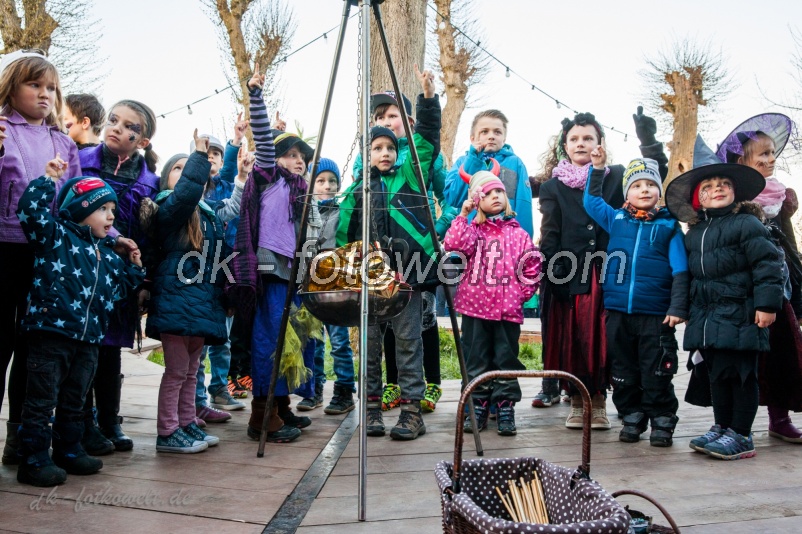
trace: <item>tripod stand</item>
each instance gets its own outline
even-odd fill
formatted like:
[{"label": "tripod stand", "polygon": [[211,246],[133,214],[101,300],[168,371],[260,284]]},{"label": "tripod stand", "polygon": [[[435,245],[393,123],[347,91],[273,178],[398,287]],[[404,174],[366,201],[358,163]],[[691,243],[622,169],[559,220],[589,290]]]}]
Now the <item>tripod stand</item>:
[{"label": "tripod stand", "polygon": [[[370,29],[369,20],[371,8],[377,24],[395,95],[401,95],[379,7],[383,0],[361,0],[360,13],[362,55],[360,68],[362,72],[361,99],[361,119],[363,174],[362,217],[362,258],[368,258],[371,214],[370,165]],[[363,262],[362,287],[360,294],[360,328],[359,413],[360,417],[358,519],[364,522],[366,505],[367,441],[366,433],[367,365],[368,343],[367,335],[369,318],[367,262]],[[276,350],[257,456],[263,457],[267,435],[268,421],[273,405],[281,357],[284,347],[294,290],[300,267],[300,256],[305,239],[309,213],[309,202],[304,202],[291,270],[290,281],[281,318]],[[359,4],[360,0],[345,0],[340,27],[316,145],[307,182],[310,186],[317,171],[347,24],[351,7]],[[425,198],[426,186],[405,107],[398,105],[400,112],[419,189]],[[449,291],[445,291],[462,378],[463,386],[468,383],[467,373],[452,296]],[[431,212],[427,210],[426,222],[438,263],[443,259]],[[477,454],[484,455],[478,430],[473,432]],[[477,428],[473,404],[469,402],[469,415],[473,429]]]}]

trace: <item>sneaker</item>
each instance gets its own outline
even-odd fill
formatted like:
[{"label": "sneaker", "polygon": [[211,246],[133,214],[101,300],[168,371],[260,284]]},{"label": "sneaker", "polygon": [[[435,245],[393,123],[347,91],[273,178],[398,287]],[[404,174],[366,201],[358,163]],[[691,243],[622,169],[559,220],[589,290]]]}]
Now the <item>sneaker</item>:
[{"label": "sneaker", "polygon": [[242,386],[237,379],[233,379],[229,377],[227,387],[229,394],[234,398],[247,398],[248,394],[247,389]]},{"label": "sneaker", "polygon": [[384,386],[382,397],[382,410],[387,411],[400,406],[401,400],[401,390],[399,385],[395,384],[388,384]]},{"label": "sneaker", "polygon": [[517,434],[517,430],[515,422],[515,418],[514,403],[510,401],[502,401],[497,404],[497,433],[502,436],[513,436]]},{"label": "sneaker", "polygon": [[[268,432],[267,434],[266,441],[272,443],[288,443],[298,438],[302,433],[300,429],[285,424],[278,430],[274,432]],[[260,432],[249,426],[248,425],[247,432],[248,437],[257,441],[260,439]]]},{"label": "sneaker", "polygon": [[67,475],[65,470],[56,466],[52,460],[47,449],[29,456],[20,462],[17,472],[17,480],[19,483],[31,485],[38,487],[49,487],[61,484],[66,481]]},{"label": "sneaker", "polygon": [[197,441],[204,441],[211,447],[218,445],[220,441],[218,437],[207,434],[196,424],[194,422],[184,427],[183,426],[183,431],[190,437]]},{"label": "sneaker", "polygon": [[570,403],[571,401],[571,397],[566,390],[561,390],[560,395],[560,401],[564,403]]},{"label": "sneaker", "polygon": [[301,416],[297,416],[289,409],[284,412],[279,411],[279,416],[283,420],[285,424],[299,429],[305,428],[311,425],[311,420],[309,417]]},{"label": "sneaker", "polygon": [[366,406],[367,417],[366,428],[366,436],[380,437],[385,435],[385,426],[383,422],[382,407],[378,402],[368,402]]},{"label": "sneaker", "polygon": [[611,428],[611,424],[606,413],[606,399],[600,392],[592,396],[591,429],[600,430],[606,430]]},{"label": "sneaker", "polygon": [[432,383],[427,385],[425,390],[424,397],[420,402],[421,408],[424,413],[429,413],[434,411],[436,407],[436,404],[442,396],[442,389],[440,385]]},{"label": "sneaker", "polygon": [[340,386],[335,384],[334,393],[329,405],[324,410],[324,414],[334,415],[343,414],[355,409],[355,405],[352,392],[349,388]]},{"label": "sneaker", "polygon": [[[477,426],[479,433],[487,427],[487,422],[489,414],[488,401],[482,401],[474,398],[474,409]],[[463,426],[463,432],[472,433],[474,432],[469,413],[466,413]]]},{"label": "sneaker", "polygon": [[212,395],[211,402],[211,407],[227,411],[233,411],[243,409],[245,408],[245,404],[233,398],[225,387],[221,387],[216,393]]},{"label": "sneaker", "polygon": [[54,449],[52,459],[54,464],[69,474],[83,476],[97,473],[103,466],[102,460],[88,455],[82,447],[78,445],[67,452]]},{"label": "sneaker", "polygon": [[705,450],[708,454],[714,457],[726,460],[735,460],[749,458],[756,456],[751,432],[749,436],[743,436],[734,432],[732,429],[727,429],[718,439],[706,445]]},{"label": "sneaker", "polygon": [[406,404],[401,409],[398,421],[390,433],[390,437],[395,440],[414,440],[420,435],[425,434],[426,428],[423,421],[421,409],[413,404]]},{"label": "sneaker", "polygon": [[207,449],[209,445],[205,440],[198,440],[188,435],[183,429],[179,428],[173,432],[170,436],[157,436],[156,447],[157,452],[183,453],[187,454],[201,452]]},{"label": "sneaker", "polygon": [[689,444],[690,448],[694,449],[695,451],[707,454],[708,452],[705,448],[706,445],[715,441],[724,433],[724,429],[722,429],[720,425],[716,424],[711,426],[710,430],[702,436],[692,439]]},{"label": "sneaker", "polygon": [[532,407],[539,408],[551,407],[551,406],[560,402],[561,396],[558,391],[548,391],[544,388],[534,397],[531,403]]},{"label": "sneaker", "polygon": [[248,374],[237,379],[238,383],[249,392],[252,391],[252,383],[253,383],[252,379]]},{"label": "sneaker", "polygon": [[296,405],[296,408],[300,411],[309,411],[313,410],[318,407],[322,406],[323,402],[323,384],[315,385],[315,395],[310,398],[305,398]]},{"label": "sneaker", "polygon": [[196,417],[207,423],[221,423],[231,419],[231,414],[223,411],[218,410],[207,405],[196,406]]},{"label": "sneaker", "polygon": [[566,428],[578,429],[582,429],[584,426],[582,397],[579,395],[570,396],[571,410],[566,420],[565,424]]}]

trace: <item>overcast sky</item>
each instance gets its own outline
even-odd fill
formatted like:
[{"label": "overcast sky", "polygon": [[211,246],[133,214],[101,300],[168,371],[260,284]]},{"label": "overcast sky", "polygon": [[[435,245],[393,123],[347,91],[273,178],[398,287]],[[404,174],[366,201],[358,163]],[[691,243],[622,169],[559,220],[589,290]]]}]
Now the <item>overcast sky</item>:
[{"label": "overcast sky", "polygon": [[[757,84],[775,100],[787,100],[802,90],[792,77],[791,57],[795,49],[788,24],[802,24],[802,8],[798,2],[767,0],[761,2],[677,0],[669,2],[619,1],[546,2],[527,0],[475,0],[486,47],[519,74],[575,109],[593,112],[601,122],[631,133],[626,144],[622,135],[610,132],[607,141],[615,161],[622,164],[639,155],[631,117],[645,90],[637,71],[645,67],[644,58],[686,35],[712,44],[723,52],[738,87],[724,102],[703,136],[713,146],[743,119],[765,111],[781,111],[763,98]],[[139,0],[134,9],[129,2],[97,0],[95,12],[105,33],[98,43],[98,55],[107,57],[105,68],[110,72],[99,95],[106,106],[124,97],[142,100],[159,115],[226,87],[218,36],[199,0]],[[470,90],[475,102],[463,115],[455,155],[469,147],[468,126],[475,112],[488,108],[500,108],[510,119],[508,141],[534,175],[550,136],[559,129],[560,120],[570,113],[513,76],[506,79],[504,68],[496,65],[480,84]],[[326,43],[321,40],[290,58],[279,70],[280,110],[292,130],[294,120],[300,121],[307,135],[317,133],[337,32],[331,32]],[[223,93],[194,106],[192,116],[184,110],[159,120],[153,145],[164,161],[176,152],[187,151],[194,126],[222,137],[238,111],[229,93]],[[344,164],[356,129],[357,19],[351,19],[322,155]],[[292,45],[293,49],[339,23],[343,4],[341,0],[289,0],[299,24]],[[783,179],[797,187],[800,177]]]}]

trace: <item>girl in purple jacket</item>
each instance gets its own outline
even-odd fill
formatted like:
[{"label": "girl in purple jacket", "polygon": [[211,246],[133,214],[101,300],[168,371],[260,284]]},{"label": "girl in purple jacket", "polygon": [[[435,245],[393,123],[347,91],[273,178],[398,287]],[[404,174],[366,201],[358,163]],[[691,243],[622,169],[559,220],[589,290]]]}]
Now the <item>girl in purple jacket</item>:
[{"label": "girl in purple jacket", "polygon": [[[518,357],[520,326],[523,321],[523,305],[536,291],[539,285],[541,270],[541,257],[530,236],[518,223],[508,201],[504,185],[498,177],[487,171],[481,171],[471,176],[468,199],[463,204],[461,213],[454,220],[444,239],[444,248],[462,255],[468,263],[457,291],[454,308],[462,315],[462,338],[469,381],[485,372],[493,370],[525,370]],[[515,436],[514,403],[521,401],[521,390],[517,379],[502,379],[482,384],[474,391],[473,398],[478,432],[486,427],[489,414],[489,402],[497,406],[498,435]],[[463,427],[466,432],[474,432],[467,416]],[[477,213],[471,224],[467,218],[475,208]]]},{"label": "girl in purple jacket", "polygon": [[27,296],[33,280],[33,254],[16,215],[18,202],[30,182],[39,177],[49,161],[59,157],[67,163],[62,182],[81,174],[76,146],[68,136],[62,133],[61,115],[62,97],[57,69],[40,51],[21,50],[4,55],[0,61],[0,158],[0,261],[0,277],[8,291],[0,303],[0,404],[4,394],[6,371],[13,353],[14,358],[9,379],[9,410],[7,426],[7,436],[2,458],[3,464],[17,464],[17,432],[20,423],[27,379],[27,344],[19,329],[19,322],[27,311]]}]

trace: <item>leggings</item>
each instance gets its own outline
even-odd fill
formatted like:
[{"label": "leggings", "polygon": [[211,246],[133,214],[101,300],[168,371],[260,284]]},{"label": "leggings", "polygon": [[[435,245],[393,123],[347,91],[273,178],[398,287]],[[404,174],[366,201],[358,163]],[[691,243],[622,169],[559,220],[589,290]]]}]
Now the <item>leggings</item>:
[{"label": "leggings", "polygon": [[729,428],[743,436],[749,436],[758,408],[758,399],[759,395],[757,378],[755,373],[750,373],[746,380],[742,382],[740,376],[732,376],[711,382],[711,389],[715,423],[724,428]]}]

